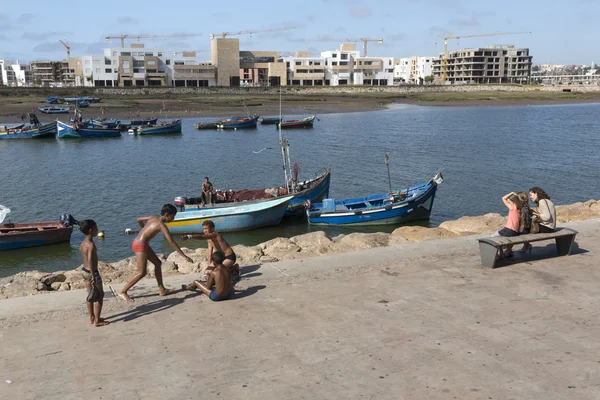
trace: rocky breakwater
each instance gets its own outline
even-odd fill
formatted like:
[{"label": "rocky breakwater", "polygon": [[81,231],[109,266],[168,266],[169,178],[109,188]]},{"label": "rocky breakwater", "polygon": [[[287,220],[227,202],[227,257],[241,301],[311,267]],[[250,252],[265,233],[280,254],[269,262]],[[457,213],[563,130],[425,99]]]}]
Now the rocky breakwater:
[{"label": "rocky breakwater", "polygon": [[[403,226],[398,228],[391,233],[355,233],[328,237],[322,230],[288,238],[276,238],[254,246],[237,245],[233,247],[238,257],[238,262],[241,266],[318,256],[328,254],[362,250],[406,243],[457,237],[466,235],[492,233],[502,228],[506,221],[506,216],[494,213],[481,216],[465,216],[458,219],[443,222],[439,227]],[[80,266],[74,270],[49,273],[37,271],[28,271],[0,279],[0,299],[85,288]],[[201,274],[207,265],[207,248],[193,249],[183,248],[183,250],[194,262],[190,263],[174,252],[169,255],[157,254],[162,261],[163,276],[182,274]],[[557,207],[557,218],[559,223],[600,217],[600,201],[592,200]],[[132,276],[136,270],[135,256],[113,263],[99,262],[99,269],[105,284],[124,282]],[[148,263],[148,278],[154,278],[154,265]]]}]

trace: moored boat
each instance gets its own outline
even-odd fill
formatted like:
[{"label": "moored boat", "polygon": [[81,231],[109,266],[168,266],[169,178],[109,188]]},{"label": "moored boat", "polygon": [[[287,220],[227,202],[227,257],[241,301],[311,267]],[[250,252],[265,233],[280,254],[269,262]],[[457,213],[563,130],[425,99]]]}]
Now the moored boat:
[{"label": "moored boat", "polygon": [[263,125],[272,125],[279,124],[282,120],[282,118],[280,117],[261,117],[260,119],[260,123]]},{"label": "moored boat", "polygon": [[151,119],[146,119],[130,120],[129,124],[125,124],[129,127],[145,125],[153,125],[157,124],[158,118],[155,118]]},{"label": "moored boat", "polygon": [[308,204],[306,213],[310,224],[321,225],[378,225],[397,224],[422,219],[428,219],[431,212],[437,187],[443,180],[441,171],[428,181],[399,191],[395,191],[358,198],[351,198],[342,200],[324,199],[322,203]]},{"label": "moored boat", "polygon": [[253,129],[257,127],[258,120],[259,116],[257,115],[251,117],[232,117],[228,119],[220,121],[217,126],[220,129]]},{"label": "moored boat", "polygon": [[197,130],[212,129],[217,129],[218,126],[220,121],[216,121],[214,122],[200,122],[195,124],[194,126]]},{"label": "moored boat", "polygon": [[168,229],[172,233],[201,233],[203,229],[202,224],[204,221],[211,220],[216,223],[218,231],[222,232],[241,231],[276,225],[280,224],[289,203],[293,197],[292,195],[279,198],[219,204],[209,207],[189,209],[177,213],[174,221],[167,224]]},{"label": "moored boat", "polygon": [[57,130],[55,121],[47,124],[43,125],[34,126],[30,126],[19,129],[9,129],[5,131],[0,130],[0,139],[13,139],[44,138],[55,137]]},{"label": "moored boat", "polygon": [[3,223],[4,219],[9,212],[10,214],[10,209],[0,205],[0,250],[10,250],[69,241],[73,230],[73,225],[78,223],[71,215],[67,214],[61,217],[61,222],[44,222],[17,224],[11,223]]},{"label": "moored boat", "polygon": [[87,127],[87,128],[80,124],[68,124],[60,121],[56,121],[58,134],[58,138],[95,138],[116,137],[120,137],[121,133],[120,129],[111,129],[103,127]]},{"label": "moored boat", "polygon": [[282,120],[278,125],[281,129],[285,129],[308,128],[312,128],[316,117],[317,116],[313,115],[302,119],[294,120]]},{"label": "moored boat", "polygon": [[166,122],[162,124],[154,125],[144,125],[134,130],[134,134],[139,135],[150,135],[173,134],[182,134],[182,124],[181,120],[176,120],[171,122]]},{"label": "moored boat", "polygon": [[62,114],[71,112],[69,107],[57,106],[41,106],[37,109],[41,112],[47,114]]},{"label": "moored boat", "polygon": [[85,108],[89,107],[89,101],[83,100],[76,102],[76,107],[79,108]]}]

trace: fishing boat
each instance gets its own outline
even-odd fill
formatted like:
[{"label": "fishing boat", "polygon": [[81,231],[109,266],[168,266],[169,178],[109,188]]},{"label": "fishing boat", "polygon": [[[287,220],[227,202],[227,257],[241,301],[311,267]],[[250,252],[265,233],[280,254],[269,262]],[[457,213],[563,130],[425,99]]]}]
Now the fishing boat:
[{"label": "fishing boat", "polygon": [[64,102],[62,100],[62,99],[56,96],[50,96],[45,99],[45,101],[46,103],[51,104],[56,104]]},{"label": "fishing boat", "polygon": [[118,129],[122,130],[123,125],[120,120],[110,119],[95,119],[93,118],[89,120],[84,122],[86,128],[87,127],[102,127],[110,129]]},{"label": "fishing boat", "polygon": [[211,207],[202,207],[191,208],[177,213],[174,221],[167,224],[169,231],[176,234],[187,233],[201,233],[203,230],[202,224],[204,221],[211,220],[216,223],[219,232],[243,231],[263,227],[278,225],[282,219],[289,203],[294,197],[290,195],[279,198],[258,200],[232,203],[217,204]]},{"label": "fishing boat", "polygon": [[10,127],[6,126],[4,127],[0,126],[0,139],[17,139],[40,138],[54,137],[57,131],[55,122],[42,125],[34,113],[26,113],[21,116],[21,119],[29,118],[29,125],[21,124]]},{"label": "fishing boat", "polygon": [[158,118],[154,118],[152,119],[144,119],[132,120],[127,124],[129,127],[145,125],[156,125],[158,120]]},{"label": "fishing boat", "polygon": [[302,119],[294,120],[282,120],[279,124],[280,129],[285,129],[308,128],[312,128],[316,116],[312,115]]},{"label": "fishing boat", "polygon": [[282,121],[281,117],[261,117],[260,120],[261,125],[274,125],[278,124]]},{"label": "fishing boat", "polygon": [[62,114],[71,112],[69,107],[59,106],[41,106],[37,109],[41,112],[47,114]]},{"label": "fishing boat", "polygon": [[215,121],[217,122],[200,122],[195,124],[194,127],[198,130],[213,129],[217,129],[218,125],[219,125],[220,121]]},{"label": "fishing boat", "polygon": [[134,134],[139,135],[151,135],[174,134],[182,134],[182,124],[181,120],[176,120],[171,122],[164,122],[163,124],[153,125],[144,125],[134,130]]},{"label": "fishing boat", "polygon": [[95,138],[116,137],[120,137],[121,133],[120,129],[111,129],[103,127],[84,127],[83,124],[76,123],[70,124],[64,123],[60,121],[56,121],[58,136],[59,139],[68,138]]},{"label": "fishing boat", "polygon": [[101,101],[101,99],[96,97],[91,97],[85,96],[83,97],[71,97],[63,98],[62,101],[67,102],[72,102],[74,103],[79,102],[86,101],[90,103],[97,103]]},{"label": "fishing boat", "polygon": [[89,107],[89,101],[83,100],[76,102],[76,107],[79,108],[85,108]]},{"label": "fishing boat", "polygon": [[67,223],[57,222],[43,222],[19,224],[9,223],[3,224],[5,216],[10,213],[10,209],[0,205],[0,250],[20,249],[21,248],[65,242],[69,241],[73,230],[73,226]]},{"label": "fishing boat", "polygon": [[319,225],[379,225],[398,224],[421,219],[429,219],[438,185],[444,181],[442,175],[439,171],[433,178],[426,182],[398,191],[391,191],[387,193],[373,195],[365,197],[344,199],[345,200],[324,199],[322,203],[308,204],[306,212],[310,224]]},{"label": "fishing boat", "polygon": [[232,117],[229,119],[223,120],[218,123],[217,128],[222,129],[256,129],[259,117],[257,114],[252,117]]},{"label": "fishing boat", "polygon": [[12,130],[16,130],[24,128],[25,124],[24,123],[18,124],[10,124],[0,123],[0,132],[5,131]]}]

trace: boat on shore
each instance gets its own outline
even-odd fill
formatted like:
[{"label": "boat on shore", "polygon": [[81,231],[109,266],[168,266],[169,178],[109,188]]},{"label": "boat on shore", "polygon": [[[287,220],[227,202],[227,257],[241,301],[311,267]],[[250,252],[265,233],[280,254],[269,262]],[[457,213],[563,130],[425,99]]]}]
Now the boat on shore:
[{"label": "boat on shore", "polygon": [[70,107],[58,106],[41,106],[37,109],[41,112],[45,114],[62,114],[69,113],[70,111]]},{"label": "boat on shore", "polygon": [[282,120],[282,118],[280,117],[261,117],[260,120],[261,125],[274,125],[279,124]]},{"label": "boat on shore", "polygon": [[182,120],[177,120],[170,122],[166,122],[162,124],[152,125],[145,125],[141,126],[134,130],[134,134],[142,136],[147,135],[179,134],[183,133],[182,132]]},{"label": "boat on shore", "polygon": [[289,129],[308,128],[312,128],[316,118],[315,114],[302,119],[292,120],[283,120],[277,125],[282,129]]},{"label": "boat on shore", "polygon": [[70,138],[97,138],[116,137],[120,137],[121,133],[120,129],[111,129],[103,127],[84,127],[83,124],[76,123],[70,124],[64,123],[60,121],[56,121],[56,125],[59,139]]},{"label": "boat on shore", "polygon": [[312,204],[308,203],[306,213],[310,224],[339,226],[340,225],[379,225],[398,224],[421,219],[429,219],[438,185],[444,181],[442,175],[439,171],[433,178],[426,182],[402,190],[362,197],[341,200],[329,199],[324,199],[322,203]]},{"label": "boat on shore", "polygon": [[257,114],[252,117],[231,117],[230,119],[222,120],[217,124],[217,128],[222,129],[256,129],[259,117]]},{"label": "boat on shore", "polygon": [[76,104],[76,108],[85,108],[89,107],[89,101],[83,100],[82,101],[78,101],[74,104]]},{"label": "boat on shore", "polygon": [[[282,219],[289,203],[294,196],[290,195],[274,199],[267,199],[230,203],[216,204],[210,207],[203,207],[189,208],[177,213],[174,221],[167,224],[169,231],[176,234],[191,233],[201,233],[203,230],[202,224],[204,221],[211,220],[217,224],[217,228],[219,232],[227,232],[242,231],[265,227],[278,225]],[[181,207],[181,203],[178,203],[176,198],[175,204]]]}]

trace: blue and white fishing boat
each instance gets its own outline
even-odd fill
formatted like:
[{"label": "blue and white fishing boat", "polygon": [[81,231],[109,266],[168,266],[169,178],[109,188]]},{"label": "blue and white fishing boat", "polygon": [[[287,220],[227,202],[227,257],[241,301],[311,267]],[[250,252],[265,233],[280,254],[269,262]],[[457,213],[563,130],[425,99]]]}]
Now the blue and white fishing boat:
[{"label": "blue and white fishing boat", "polygon": [[80,124],[68,124],[60,121],[56,121],[58,134],[58,138],[97,138],[116,137],[120,137],[121,133],[119,129],[110,129],[102,127],[87,127],[87,128]]},{"label": "blue and white fishing boat", "polygon": [[214,222],[219,232],[243,231],[257,228],[278,225],[281,221],[289,203],[294,197],[290,195],[274,199],[268,199],[231,203],[217,204],[211,207],[188,208],[184,211],[178,212],[173,222],[167,224],[169,231],[176,234],[187,233],[201,233],[203,229],[202,224],[205,221],[210,220]]},{"label": "blue and white fishing boat", "polygon": [[90,102],[85,100],[81,100],[76,102],[76,107],[79,108],[85,108],[89,107]]},{"label": "blue and white fishing boat", "polygon": [[70,112],[70,108],[65,106],[41,106],[37,109],[41,112],[47,114],[61,114],[68,113]]},{"label": "blue and white fishing boat", "polygon": [[90,103],[95,103],[100,102],[101,99],[96,97],[82,96],[84,97],[71,97],[63,98],[62,101],[67,102],[73,102],[73,103],[86,101]]},{"label": "blue and white fishing boat", "polygon": [[0,139],[24,139],[47,138],[56,136],[57,131],[56,122],[52,122],[44,125],[33,125],[19,129],[9,129],[5,131],[0,130]]},{"label": "blue and white fishing boat", "polygon": [[222,129],[255,129],[258,123],[259,115],[255,115],[252,117],[232,117],[228,119],[220,121],[217,125],[217,128]]},{"label": "blue and white fishing boat", "polygon": [[410,221],[429,218],[432,208],[437,187],[444,180],[440,171],[429,181],[398,191],[391,191],[387,193],[358,198],[351,198],[342,200],[326,199],[321,203],[307,204],[306,213],[310,224],[321,225],[377,225],[398,224]]},{"label": "blue and white fishing boat", "polygon": [[152,135],[175,134],[182,134],[182,124],[181,120],[176,120],[171,122],[152,126],[141,126],[135,130],[134,129],[134,134],[143,136],[144,135]]},{"label": "blue and white fishing boat", "polygon": [[89,120],[84,122],[85,127],[102,127],[110,129],[121,129],[123,125],[122,125],[121,121],[113,119],[95,119],[93,118]]}]

